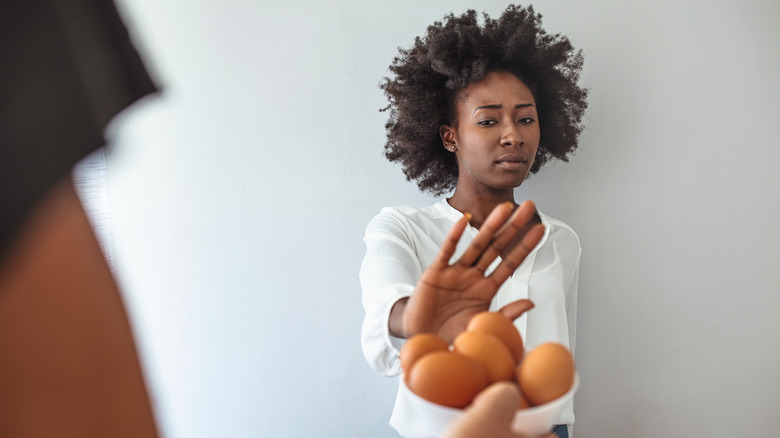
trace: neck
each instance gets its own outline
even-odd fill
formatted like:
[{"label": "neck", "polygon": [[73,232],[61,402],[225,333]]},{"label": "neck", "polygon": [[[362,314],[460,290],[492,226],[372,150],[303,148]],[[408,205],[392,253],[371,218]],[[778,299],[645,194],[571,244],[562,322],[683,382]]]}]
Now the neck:
[{"label": "neck", "polygon": [[457,185],[452,197],[448,199],[449,204],[457,210],[463,213],[470,213],[472,217],[470,224],[476,228],[479,228],[490,213],[497,205],[506,202],[511,202],[516,205],[514,198],[514,190],[508,189],[500,190],[482,191],[466,190],[462,188],[461,184]]}]

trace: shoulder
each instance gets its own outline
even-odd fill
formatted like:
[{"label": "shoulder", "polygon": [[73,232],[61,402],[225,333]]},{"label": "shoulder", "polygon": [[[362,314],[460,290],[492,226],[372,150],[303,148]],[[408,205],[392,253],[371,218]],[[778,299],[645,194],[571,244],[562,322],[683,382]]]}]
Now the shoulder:
[{"label": "shoulder", "polygon": [[438,202],[435,204],[427,207],[397,206],[385,207],[375,216],[371,220],[367,226],[366,231],[367,235],[371,233],[392,231],[396,233],[400,230],[408,230],[411,228],[426,227],[433,223],[447,219],[442,213]]},{"label": "shoulder", "polygon": [[569,249],[578,253],[581,252],[581,247],[579,237],[572,227],[563,221],[546,215],[542,212],[538,211],[544,225],[549,228],[548,235],[548,240],[555,243],[557,247]]}]

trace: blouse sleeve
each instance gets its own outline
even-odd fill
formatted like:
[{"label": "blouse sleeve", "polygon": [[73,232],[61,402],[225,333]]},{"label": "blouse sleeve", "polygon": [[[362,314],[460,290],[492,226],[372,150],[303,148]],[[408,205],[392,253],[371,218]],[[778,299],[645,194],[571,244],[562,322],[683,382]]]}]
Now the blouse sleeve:
[{"label": "blouse sleeve", "polygon": [[549,288],[553,290],[563,289],[562,303],[556,306],[561,313],[556,319],[565,324],[561,326],[558,337],[565,343],[573,354],[575,353],[576,337],[578,287],[581,254],[581,248],[578,236],[569,226],[555,219],[554,224],[554,236],[551,247],[558,262],[560,273],[560,286]]},{"label": "blouse sleeve", "polygon": [[389,209],[384,209],[381,213],[372,219],[367,227],[364,239],[366,246],[366,254],[362,263],[359,276],[362,289],[362,301],[365,313],[361,336],[361,342],[363,353],[370,366],[377,372],[386,376],[393,376],[400,373],[399,349],[405,340],[391,335],[389,331],[389,318],[392,307],[399,300],[410,296],[421,274],[420,262],[415,253],[414,245],[405,226],[405,217]]},{"label": "blouse sleeve", "polygon": [[576,233],[573,240],[577,243],[571,245],[570,253],[572,262],[570,271],[568,271],[567,280],[565,284],[565,295],[566,311],[569,336],[569,348],[572,354],[575,355],[576,337],[577,311],[578,285],[581,256],[581,248]]}]

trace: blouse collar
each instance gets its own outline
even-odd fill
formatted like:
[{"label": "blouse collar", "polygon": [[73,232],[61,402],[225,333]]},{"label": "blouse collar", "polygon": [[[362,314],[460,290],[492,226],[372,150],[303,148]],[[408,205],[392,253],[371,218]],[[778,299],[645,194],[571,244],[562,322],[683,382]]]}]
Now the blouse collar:
[{"label": "blouse collar", "polygon": [[[462,217],[463,213],[459,211],[450,205],[446,198],[443,198],[433,206],[436,211],[454,222]],[[538,248],[546,241],[551,229],[552,225],[549,218],[537,208],[537,211],[542,223],[545,227],[545,232],[537,247]],[[467,228],[474,236],[479,231],[469,224]]]}]

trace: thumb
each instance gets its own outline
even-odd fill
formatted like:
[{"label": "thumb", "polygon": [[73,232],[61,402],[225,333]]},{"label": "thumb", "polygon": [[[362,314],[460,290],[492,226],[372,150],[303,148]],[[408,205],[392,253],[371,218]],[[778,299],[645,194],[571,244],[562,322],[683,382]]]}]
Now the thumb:
[{"label": "thumb", "polygon": [[477,395],[473,403],[466,411],[472,411],[474,415],[485,417],[489,417],[497,424],[510,426],[520,403],[520,393],[515,384],[503,381],[495,383]]},{"label": "thumb", "polygon": [[520,396],[518,389],[512,384],[507,382],[499,382],[482,391],[475,399],[471,406],[467,408],[463,415],[451,424],[441,438],[479,438],[483,437],[502,438],[516,438],[511,429],[511,424],[519,404]]},{"label": "thumb", "polygon": [[531,309],[535,306],[533,302],[527,299],[519,299],[521,300],[514,301],[502,307],[498,312],[513,321],[527,311]]},{"label": "thumb", "polygon": [[[499,382],[490,386],[478,395],[470,407],[466,409],[464,415],[450,425],[442,438],[481,438],[485,437],[498,438],[531,438],[512,430],[512,425],[520,400],[520,392],[514,384],[509,382]],[[555,438],[555,434],[545,435],[545,438]]]}]

